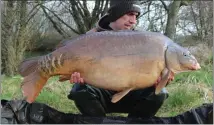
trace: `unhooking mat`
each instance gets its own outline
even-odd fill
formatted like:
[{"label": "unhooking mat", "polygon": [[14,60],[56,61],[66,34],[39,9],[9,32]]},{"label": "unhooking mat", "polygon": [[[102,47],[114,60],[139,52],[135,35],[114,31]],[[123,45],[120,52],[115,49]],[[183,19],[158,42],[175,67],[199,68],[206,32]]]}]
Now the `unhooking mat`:
[{"label": "unhooking mat", "polygon": [[113,117],[112,116],[102,117],[94,117],[84,116],[79,114],[75,114],[67,113],[60,112],[50,107],[45,104],[39,103],[34,103],[30,104],[23,100],[13,100],[9,101],[5,100],[1,100],[2,107],[1,110],[1,123],[4,124],[213,124],[213,103],[207,103],[178,115],[173,117],[162,117],[140,118],[130,118],[117,116]]}]

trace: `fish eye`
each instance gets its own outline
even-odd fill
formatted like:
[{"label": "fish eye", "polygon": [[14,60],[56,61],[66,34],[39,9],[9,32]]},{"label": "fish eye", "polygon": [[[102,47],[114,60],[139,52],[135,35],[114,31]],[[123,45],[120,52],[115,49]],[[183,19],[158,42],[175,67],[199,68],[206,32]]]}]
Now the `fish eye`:
[{"label": "fish eye", "polygon": [[183,53],[183,56],[189,56],[185,53]]}]

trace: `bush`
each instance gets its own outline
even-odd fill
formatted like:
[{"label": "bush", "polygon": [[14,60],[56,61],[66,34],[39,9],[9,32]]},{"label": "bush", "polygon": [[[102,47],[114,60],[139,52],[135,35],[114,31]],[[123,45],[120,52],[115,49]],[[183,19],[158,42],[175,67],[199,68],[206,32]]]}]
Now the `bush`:
[{"label": "bush", "polygon": [[210,58],[212,54],[212,50],[205,44],[200,44],[202,43],[198,44],[194,46],[192,46],[188,48],[191,53],[195,56],[200,63]]},{"label": "bush", "polygon": [[28,48],[28,50],[35,51],[50,51],[54,50],[57,45],[63,40],[67,39],[71,39],[76,36],[77,36],[76,34],[72,34],[71,37],[65,38],[62,37],[59,33],[52,31],[52,32],[50,31],[48,32],[43,35],[40,34],[42,33],[39,33],[34,35],[31,40],[34,41],[32,45]]}]

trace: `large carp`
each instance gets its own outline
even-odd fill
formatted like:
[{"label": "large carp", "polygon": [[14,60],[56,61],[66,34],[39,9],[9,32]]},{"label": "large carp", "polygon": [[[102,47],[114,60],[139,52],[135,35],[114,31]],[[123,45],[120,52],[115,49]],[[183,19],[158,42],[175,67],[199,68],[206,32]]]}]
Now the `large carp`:
[{"label": "large carp", "polygon": [[105,31],[103,32],[99,32],[82,35],[66,43],[64,46],[60,47],[51,53],[46,55],[25,60],[21,64],[19,71],[24,78],[22,85],[23,94],[28,102],[30,103],[34,101],[47,81],[51,76],[60,75],[69,76],[74,72],[79,72],[86,83],[96,87],[111,90],[117,91],[119,92],[112,97],[112,102],[115,103],[125,96],[129,91],[153,86],[161,74],[162,79],[156,87],[155,93],[158,94],[166,84],[170,75],[171,74],[200,69],[200,66],[195,57],[187,50],[175,43],[170,39],[160,33],[141,31],[121,31],[117,32],[113,31]]}]

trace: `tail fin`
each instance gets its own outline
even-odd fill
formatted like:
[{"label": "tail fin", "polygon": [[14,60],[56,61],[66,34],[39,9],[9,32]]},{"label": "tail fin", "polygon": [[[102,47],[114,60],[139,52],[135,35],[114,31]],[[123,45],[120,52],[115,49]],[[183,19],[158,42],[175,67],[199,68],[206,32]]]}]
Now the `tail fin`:
[{"label": "tail fin", "polygon": [[40,57],[39,55],[39,57],[35,57],[27,59],[22,62],[21,63],[19,67],[18,72],[19,72],[22,77],[23,75],[23,77],[28,75],[32,73],[37,69],[38,65],[38,61]]},{"label": "tail fin", "polygon": [[40,75],[36,69],[35,71],[27,76],[25,76],[21,86],[22,88],[22,92],[25,97],[26,97],[26,101],[30,103],[34,102],[34,101],[41,91],[43,87],[47,81],[49,77],[44,77],[40,76]]}]

